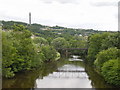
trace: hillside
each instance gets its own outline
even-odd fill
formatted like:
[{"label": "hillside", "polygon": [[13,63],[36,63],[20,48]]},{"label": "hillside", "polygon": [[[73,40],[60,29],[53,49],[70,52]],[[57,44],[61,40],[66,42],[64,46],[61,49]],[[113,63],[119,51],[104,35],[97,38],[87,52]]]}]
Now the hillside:
[{"label": "hillside", "polygon": [[24,22],[10,21],[2,21],[3,26],[3,30],[9,30],[13,29],[13,25],[23,25],[24,26],[29,30],[35,33],[41,33],[45,31],[46,32],[47,31],[51,32],[55,34],[62,34],[60,33],[67,34],[65,33],[72,35],[80,35],[87,36],[91,34],[104,32],[106,31],[101,31],[90,29],[78,29],[68,28],[60,26],[56,26],[58,25],[51,27],[53,26],[49,26],[38,24],[35,23],[30,25]]}]

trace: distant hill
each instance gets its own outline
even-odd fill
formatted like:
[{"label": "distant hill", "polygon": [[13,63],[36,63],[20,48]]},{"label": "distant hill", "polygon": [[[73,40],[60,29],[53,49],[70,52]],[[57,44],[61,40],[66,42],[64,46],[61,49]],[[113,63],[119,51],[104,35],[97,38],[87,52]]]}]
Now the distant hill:
[{"label": "distant hill", "polygon": [[106,31],[101,31],[90,29],[76,29],[70,28],[59,26],[55,25],[57,26],[50,27],[52,26],[47,26],[39,24],[34,23],[34,24],[29,25],[29,24],[23,22],[11,21],[2,21],[3,27],[2,26],[3,30],[9,30],[13,29],[13,25],[16,25],[14,24],[19,25],[23,25],[29,30],[35,33],[40,33],[45,31],[49,31],[53,33],[61,34],[61,33],[74,35],[78,34],[76,35],[83,35],[87,36],[91,34],[104,32]]}]

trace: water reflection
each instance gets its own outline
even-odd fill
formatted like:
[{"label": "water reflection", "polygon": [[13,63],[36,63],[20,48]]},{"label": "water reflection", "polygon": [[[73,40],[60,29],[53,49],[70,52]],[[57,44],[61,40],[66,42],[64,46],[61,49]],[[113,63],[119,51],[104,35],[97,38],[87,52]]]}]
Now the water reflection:
[{"label": "water reflection", "polygon": [[72,61],[69,61],[69,59],[61,59],[60,61],[56,62],[49,63],[45,64],[39,69],[31,71],[18,73],[15,77],[16,78],[11,79],[7,79],[3,78],[3,88],[111,88],[113,87],[105,83],[104,79],[93,70],[94,69],[90,67],[92,66],[86,65],[79,59],[81,61],[78,61],[74,60],[78,58],[75,57],[75,59],[74,56]]},{"label": "water reflection", "polygon": [[3,78],[2,87],[5,88],[33,88],[35,84],[37,78],[41,78],[41,79],[45,76],[46,76],[50,73],[54,72],[57,68],[57,64],[53,62],[51,63],[43,64],[41,68],[36,70],[25,72],[21,72],[16,75],[13,79],[9,79]]},{"label": "water reflection", "polygon": [[39,77],[36,81],[35,89],[36,88],[90,88],[92,87],[90,83],[92,82],[89,80],[87,75],[83,67],[78,66],[70,64],[66,64],[61,67],[59,68],[58,69],[57,71],[52,73],[53,74],[49,74],[49,75],[44,77],[43,79],[39,79]]},{"label": "water reflection", "polygon": [[78,59],[81,57],[79,56],[72,55],[70,59],[69,57],[69,61],[84,61],[82,59]]},{"label": "water reflection", "polygon": [[[115,88],[114,86],[110,85],[105,82],[104,78],[94,71],[94,70],[91,66],[87,65],[86,64],[85,69],[89,77],[89,80],[91,80],[91,84],[93,88]],[[99,89],[97,89],[97,90],[98,90]]]}]

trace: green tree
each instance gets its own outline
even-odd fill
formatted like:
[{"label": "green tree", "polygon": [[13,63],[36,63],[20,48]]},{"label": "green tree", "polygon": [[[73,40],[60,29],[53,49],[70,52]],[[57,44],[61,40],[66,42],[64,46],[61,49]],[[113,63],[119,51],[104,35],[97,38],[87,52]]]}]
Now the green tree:
[{"label": "green tree", "polygon": [[55,38],[51,43],[51,45],[55,47],[56,49],[59,48],[68,48],[69,46],[68,40],[67,42],[64,38],[58,37],[59,38]]},{"label": "green tree", "polygon": [[9,77],[9,78],[14,76],[16,72],[27,70],[31,70],[29,69],[34,68],[40,66],[42,62],[41,57],[42,56],[39,52],[38,54],[38,50],[40,51],[33,42],[31,38],[31,34],[32,35],[30,31],[26,30],[23,26],[22,27],[21,25],[17,27],[16,25],[13,30],[14,31],[9,31],[3,32],[3,38],[2,42],[3,50],[3,64],[2,62],[3,70],[3,76],[8,77]]},{"label": "green tree", "polygon": [[102,70],[102,74],[106,81],[111,84],[115,85],[120,86],[120,67],[119,69],[120,63],[120,58],[118,59],[113,59],[108,61],[103,64]]},{"label": "green tree", "polygon": [[[68,40],[70,48],[87,48],[87,39],[85,37],[81,36],[76,35],[78,36],[73,36],[73,38],[70,38],[69,42]],[[82,51],[78,50],[74,50],[70,53],[80,55],[82,56],[85,55],[85,51],[83,49]]]},{"label": "green tree", "polygon": [[31,61],[34,60],[35,50],[34,52],[34,47],[32,42],[31,35],[32,35],[30,31],[26,30],[24,26],[20,25],[21,26],[16,25],[18,26],[14,26],[13,32],[12,34],[13,38],[12,36],[13,42],[13,44],[17,51],[17,55],[15,60],[14,61],[13,67],[12,65],[14,71],[17,72],[23,70],[29,70],[31,67]]},{"label": "green tree", "polygon": [[[105,42],[105,38],[107,40],[106,38],[109,38],[110,37],[110,33],[106,32],[108,33],[97,34],[91,35],[88,39],[89,44],[88,47],[89,45],[88,52],[88,61],[93,64],[95,59],[96,59],[96,55],[101,51],[108,48],[109,47],[105,47],[108,46],[102,42]],[[113,47],[115,47],[114,45]]]},{"label": "green tree", "polygon": [[94,63],[97,69],[100,70],[104,63],[109,60],[112,59],[117,59],[119,56],[120,50],[116,48],[110,48],[106,50],[104,50],[102,51],[97,54],[97,57]]},{"label": "green tree", "polygon": [[48,46],[43,46],[41,47],[41,51],[40,52],[42,56],[42,60],[45,62],[46,61],[55,61],[55,60],[57,57],[57,52],[52,46],[46,45]]},{"label": "green tree", "polygon": [[100,34],[96,34],[92,36],[89,38],[89,45],[88,54],[88,58],[90,63],[93,63],[95,59],[95,57],[100,50],[101,44],[101,35]]},{"label": "green tree", "polygon": [[15,75],[13,71],[12,70],[11,65],[15,62],[13,62],[15,58],[17,51],[15,47],[13,47],[13,44],[10,37],[10,33],[6,32],[2,32],[2,70],[3,74],[2,72],[3,76],[10,78],[8,77],[13,77]]},{"label": "green tree", "polygon": [[102,40],[101,50],[102,48],[102,50],[107,49],[112,47],[116,47],[119,48],[119,41],[118,41],[120,37],[119,34],[120,33],[108,33],[110,34],[106,36],[106,38]]},{"label": "green tree", "polygon": [[48,41],[44,38],[40,37],[35,37],[33,40],[36,45],[37,43],[40,47],[44,45],[48,45]]}]

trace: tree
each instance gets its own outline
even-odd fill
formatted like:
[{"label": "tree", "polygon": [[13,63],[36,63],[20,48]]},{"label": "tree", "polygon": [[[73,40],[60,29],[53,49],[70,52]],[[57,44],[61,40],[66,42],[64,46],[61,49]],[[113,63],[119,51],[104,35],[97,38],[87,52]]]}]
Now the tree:
[{"label": "tree", "polygon": [[13,62],[15,58],[17,51],[15,47],[13,47],[13,44],[10,37],[10,33],[6,32],[2,32],[2,70],[3,74],[2,72],[3,76],[10,78],[8,77],[13,77],[15,75],[13,71],[12,70],[11,65],[15,62]]},{"label": "tree", "polygon": [[42,46],[41,49],[40,53],[42,56],[43,54],[42,59],[44,62],[49,61],[54,61],[57,57],[57,52],[52,46],[46,45],[48,46]]},{"label": "tree", "polygon": [[[86,39],[82,36],[75,35],[77,36],[73,36],[73,38],[70,38],[69,42],[68,40],[70,48],[87,48],[87,39]],[[72,54],[82,55],[81,56],[85,55],[85,51],[83,49],[82,51],[78,50],[74,50],[73,49]]]},{"label": "tree", "polygon": [[[116,47],[114,45],[112,46],[112,44],[111,45],[105,44],[106,41],[107,41],[107,40],[110,37],[111,33],[109,33],[107,32],[107,33],[102,33],[102,34],[95,34],[90,36],[91,36],[88,38],[89,45],[88,46],[90,47],[88,48],[88,61],[93,64],[95,59],[96,59],[96,56],[100,51],[102,51],[102,50],[110,48],[110,47]],[[114,41],[112,41],[113,43]],[[116,40],[115,43],[116,43]],[[116,39],[117,39],[117,38]],[[107,45],[108,45],[108,46]],[[110,46],[110,47],[109,46]]]},{"label": "tree", "polygon": [[115,47],[116,48],[110,48],[106,50],[104,50],[98,53],[97,56],[97,57],[94,63],[97,69],[100,70],[101,70],[101,68],[105,62],[111,59],[117,59],[119,56],[120,50]]},{"label": "tree", "polygon": [[16,26],[14,26],[13,33],[12,32],[13,46],[16,48],[17,52],[17,56],[15,57],[16,59],[14,61],[14,65],[13,63],[12,67],[15,73],[16,72],[23,70],[29,70],[31,67],[31,61],[34,60],[34,55],[36,54],[35,52],[33,43],[31,37],[32,33],[30,31],[26,30],[26,28],[24,26],[20,25],[20,26],[18,25]]},{"label": "tree", "polygon": [[120,86],[120,67],[119,69],[120,63],[120,58],[118,59],[112,59],[108,61],[106,61],[103,65],[102,70],[102,74],[106,81],[111,84],[115,85]]},{"label": "tree", "polygon": [[89,63],[93,63],[97,54],[100,50],[101,44],[101,35],[99,34],[95,34],[90,37],[88,42],[89,42],[88,56],[89,62]]},{"label": "tree", "polygon": [[35,37],[33,40],[36,45],[37,43],[40,47],[44,45],[48,45],[48,41],[45,39],[41,37]]},{"label": "tree", "polygon": [[3,56],[3,61],[2,65],[3,69],[3,76],[8,77],[9,77],[9,78],[14,76],[15,74],[16,73],[20,71],[29,70],[34,67],[34,68],[40,66],[42,62],[41,59],[41,54],[39,54],[37,50],[38,50],[38,49],[33,42],[31,38],[31,34],[32,35],[30,31],[26,30],[23,26],[15,26],[13,31],[9,31],[3,32],[3,36],[1,37],[3,37],[2,42],[3,52],[2,50]]},{"label": "tree", "polygon": [[119,34],[120,33],[109,33],[109,35],[106,35],[108,36],[104,39],[102,41],[101,49],[104,50],[112,47],[116,47],[119,48],[119,41],[118,41],[120,37]]},{"label": "tree", "polygon": [[68,40],[67,42],[64,38],[58,37],[59,38],[55,38],[51,43],[51,45],[55,47],[56,49],[59,48],[68,48],[69,45]]}]

